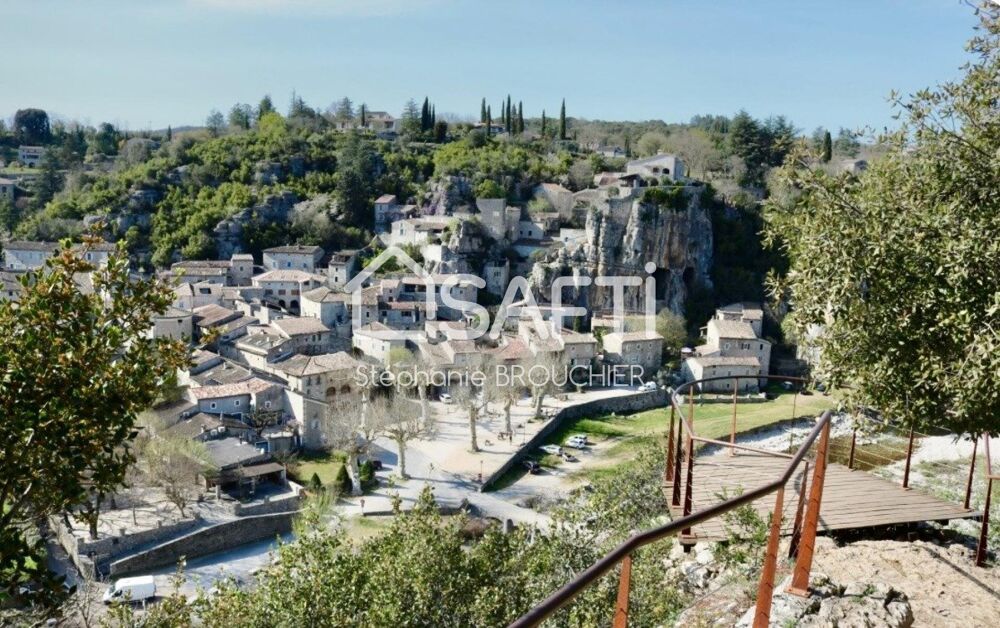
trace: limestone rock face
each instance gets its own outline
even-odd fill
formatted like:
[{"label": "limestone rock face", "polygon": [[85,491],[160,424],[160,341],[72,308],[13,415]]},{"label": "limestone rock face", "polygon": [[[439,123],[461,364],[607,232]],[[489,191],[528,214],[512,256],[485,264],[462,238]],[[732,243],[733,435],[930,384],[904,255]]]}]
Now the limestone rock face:
[{"label": "limestone rock face", "polygon": [[[535,263],[529,282],[534,287],[543,288],[542,297],[547,299],[547,288],[556,277],[574,274],[590,276],[632,276],[644,279],[648,276],[645,267],[648,262],[653,264],[658,308],[666,307],[681,314],[690,287],[697,283],[711,285],[710,276],[713,240],[711,220],[707,209],[701,206],[699,188],[689,187],[684,192],[687,198],[686,208],[676,209],[649,204],[636,197],[607,198],[588,211],[585,228],[586,236],[581,244],[563,249]],[[612,309],[612,293],[610,289],[592,285],[575,290],[576,305],[586,307],[592,312]],[[640,285],[625,290],[625,306],[627,310],[642,311],[644,303],[644,291]]]},{"label": "limestone rock face", "polygon": [[484,248],[485,244],[481,228],[478,223],[466,221],[457,221],[446,242],[442,242],[440,263],[431,267],[431,272],[450,273],[463,273],[480,274],[483,263],[488,257]]},{"label": "limestone rock face", "polygon": [[219,259],[229,258],[232,254],[243,252],[243,229],[255,218],[264,222],[286,222],[298,198],[292,191],[284,191],[279,194],[268,195],[263,201],[252,207],[245,208],[233,215],[219,222],[213,230],[213,234]]},{"label": "limestone rock face", "polygon": [[464,177],[458,176],[447,176],[432,182],[429,191],[425,194],[423,205],[426,213],[433,215],[445,215],[449,209],[462,205],[465,200],[472,197],[472,186],[471,181]]}]

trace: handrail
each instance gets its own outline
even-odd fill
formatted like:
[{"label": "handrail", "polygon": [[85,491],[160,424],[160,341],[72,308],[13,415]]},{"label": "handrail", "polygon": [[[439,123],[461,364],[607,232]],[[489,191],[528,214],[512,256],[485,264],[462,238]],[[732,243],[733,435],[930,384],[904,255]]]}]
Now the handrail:
[{"label": "handrail", "polygon": [[[682,517],[667,524],[633,535],[511,624],[510,628],[523,628],[536,626],[572,600],[577,595],[620,562],[641,547],[666,538],[700,523],[717,517],[779,490],[789,481],[822,431],[827,428],[832,419],[832,412],[828,409],[821,416],[816,425],[803,442],[782,473],[776,480],[732,498]],[[722,376],[698,380],[689,384],[734,378]],[[787,380],[806,381],[801,378],[779,378]],[[682,422],[688,423],[681,411]],[[676,408],[676,400],[672,398],[671,402]]]}]

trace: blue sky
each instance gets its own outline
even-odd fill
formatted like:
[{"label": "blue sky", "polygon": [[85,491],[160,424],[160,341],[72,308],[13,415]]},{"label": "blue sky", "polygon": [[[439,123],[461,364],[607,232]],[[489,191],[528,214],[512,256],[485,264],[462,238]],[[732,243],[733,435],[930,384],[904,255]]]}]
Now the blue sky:
[{"label": "blue sky", "polygon": [[294,89],[314,106],[324,107],[344,95],[398,115],[407,98],[431,97],[440,112],[477,115],[483,95],[496,105],[507,92],[524,102],[525,115],[555,114],[564,96],[570,116],[610,119],[685,121],[698,112],[730,114],[743,107],[756,117],[784,113],[800,128],[892,124],[886,97],[891,89],[907,92],[957,77],[975,17],[960,0],[675,0],[623,2],[580,0],[187,0],[15,0],[0,7],[0,38],[3,61],[0,73],[0,116],[8,117],[18,108],[34,106],[94,124],[107,120],[133,128],[202,123],[212,107],[225,111],[236,101],[256,103],[265,92],[284,110]]}]

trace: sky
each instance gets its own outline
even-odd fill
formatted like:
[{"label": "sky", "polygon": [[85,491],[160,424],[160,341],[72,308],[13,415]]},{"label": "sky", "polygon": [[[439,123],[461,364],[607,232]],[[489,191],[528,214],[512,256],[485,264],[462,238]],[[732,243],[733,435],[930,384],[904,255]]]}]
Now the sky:
[{"label": "sky", "polygon": [[92,124],[109,121],[132,130],[203,123],[212,108],[226,112],[236,101],[256,104],[265,93],[284,111],[293,91],[321,110],[342,97],[399,115],[407,99],[429,96],[438,112],[477,117],[483,96],[496,108],[507,93],[524,104],[525,117],[556,114],[564,97],[568,115],[592,119],[688,121],[694,114],[732,114],[743,108],[756,117],[784,114],[802,129],[893,125],[887,96],[893,89],[906,93],[958,77],[967,57],[963,47],[976,21],[971,9],[960,0],[666,0],[651,1],[529,0],[90,0],[5,0],[0,9],[0,117],[10,117],[18,108],[39,107],[65,118]]}]

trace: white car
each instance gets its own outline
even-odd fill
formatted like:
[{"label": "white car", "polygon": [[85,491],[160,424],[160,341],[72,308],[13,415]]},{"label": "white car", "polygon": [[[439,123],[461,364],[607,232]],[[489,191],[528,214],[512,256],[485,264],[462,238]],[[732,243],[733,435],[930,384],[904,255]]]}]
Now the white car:
[{"label": "white car", "polygon": [[651,381],[642,384],[639,388],[639,391],[645,392],[657,390],[657,384]]},{"label": "white car", "polygon": [[563,451],[561,446],[551,444],[547,445],[544,445],[539,448],[545,453],[558,456],[562,456]]},{"label": "white car", "polygon": [[579,449],[585,449],[588,443],[586,435],[574,435],[567,440],[566,443],[567,446]]},{"label": "white car", "polygon": [[440,401],[445,404],[449,404],[453,403],[453,399],[450,394],[446,393],[441,393],[439,396]]},{"label": "white car", "polygon": [[106,590],[102,597],[102,601],[106,604],[116,602],[127,601],[133,603],[146,601],[155,597],[156,593],[156,587],[153,576],[140,576],[138,577],[122,578],[118,580]]}]

